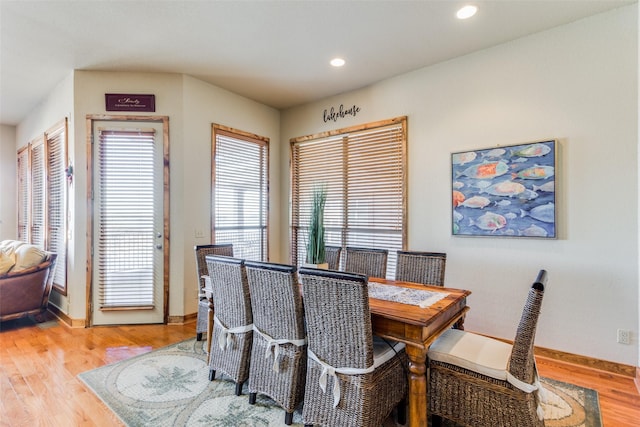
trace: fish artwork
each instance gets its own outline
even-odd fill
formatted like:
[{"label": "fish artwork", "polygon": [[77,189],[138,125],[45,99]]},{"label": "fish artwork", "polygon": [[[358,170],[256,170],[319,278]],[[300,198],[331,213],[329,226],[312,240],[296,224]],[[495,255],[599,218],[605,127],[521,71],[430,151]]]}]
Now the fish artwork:
[{"label": "fish artwork", "polygon": [[479,208],[481,209],[485,207],[491,203],[491,202],[488,198],[480,196],[474,196],[470,198],[469,198],[458,204],[458,206],[464,206],[470,208]]},{"label": "fish artwork", "polygon": [[548,223],[555,223],[555,204],[551,202],[547,203],[547,204],[534,207],[534,208],[528,211],[521,210],[520,217],[530,216],[530,217],[543,222]]},{"label": "fish artwork", "polygon": [[535,157],[539,157],[543,156],[547,154],[551,151],[550,147],[543,144],[537,143],[535,144],[531,144],[521,148],[517,150],[512,150],[511,156],[528,157],[528,158]]},{"label": "fish artwork", "polygon": [[550,192],[555,192],[555,181],[549,181],[539,186],[533,185],[533,191]]},{"label": "fish artwork", "polygon": [[536,199],[539,195],[537,192],[529,189],[525,189],[525,191],[519,194],[518,198],[522,200],[532,200]]},{"label": "fish artwork", "polygon": [[528,168],[512,174],[513,178],[528,179],[545,179],[550,177],[554,175],[554,167],[550,166],[543,166],[535,165],[535,166]]},{"label": "fish artwork", "polygon": [[464,194],[460,191],[454,190],[452,193],[452,197],[453,207],[455,207],[459,205],[464,202],[465,198]]},{"label": "fish artwork", "polygon": [[548,236],[548,232],[543,228],[534,224],[532,224],[527,228],[523,230],[522,229],[521,235],[527,237],[546,237]]},{"label": "fish artwork", "polygon": [[488,212],[477,218],[477,220],[470,219],[470,225],[474,225],[482,230],[495,232],[497,230],[502,228],[506,226],[507,222],[505,217],[501,215],[492,212]]},{"label": "fish artwork", "polygon": [[506,150],[501,148],[498,148],[490,150],[487,152],[482,154],[483,158],[487,157],[488,158],[499,158],[503,156],[506,152]]},{"label": "fish artwork", "polygon": [[524,192],[526,189],[524,185],[513,181],[506,180],[495,184],[487,188],[480,190],[480,193],[487,193],[496,196],[505,196],[514,197]]},{"label": "fish artwork", "polygon": [[505,162],[501,161],[494,162],[487,162],[471,166],[458,174],[463,175],[475,179],[489,179],[497,177],[503,175],[509,171],[509,167]]},{"label": "fish artwork", "polygon": [[557,140],[550,139],[511,145],[495,144],[487,149],[471,148],[451,154],[452,163],[450,171],[452,198],[452,230],[454,235],[545,239],[556,238],[556,195],[555,188],[556,174]]},{"label": "fish artwork", "polygon": [[471,162],[476,159],[477,155],[475,151],[469,151],[471,152],[458,153],[454,153],[452,156],[452,163],[455,165],[463,165],[467,163]]}]

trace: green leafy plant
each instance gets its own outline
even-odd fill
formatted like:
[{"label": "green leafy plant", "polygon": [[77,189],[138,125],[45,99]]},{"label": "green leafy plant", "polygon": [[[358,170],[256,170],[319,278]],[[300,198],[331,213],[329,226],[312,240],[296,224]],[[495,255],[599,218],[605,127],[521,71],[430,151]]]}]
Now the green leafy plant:
[{"label": "green leafy plant", "polygon": [[324,227],[324,211],[327,195],[327,190],[325,185],[320,186],[316,186],[313,191],[313,195],[311,216],[309,226],[306,261],[311,264],[322,264],[326,262],[325,252]]}]

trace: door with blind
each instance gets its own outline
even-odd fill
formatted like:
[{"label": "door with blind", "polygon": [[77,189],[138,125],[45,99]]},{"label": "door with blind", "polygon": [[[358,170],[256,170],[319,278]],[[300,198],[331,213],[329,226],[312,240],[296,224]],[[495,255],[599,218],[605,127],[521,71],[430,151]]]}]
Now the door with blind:
[{"label": "door with blind", "polygon": [[93,181],[92,294],[92,325],[119,324],[164,323],[165,308],[164,262],[165,258],[164,181],[164,151],[163,124],[151,122],[132,122],[94,121],[92,151]]}]

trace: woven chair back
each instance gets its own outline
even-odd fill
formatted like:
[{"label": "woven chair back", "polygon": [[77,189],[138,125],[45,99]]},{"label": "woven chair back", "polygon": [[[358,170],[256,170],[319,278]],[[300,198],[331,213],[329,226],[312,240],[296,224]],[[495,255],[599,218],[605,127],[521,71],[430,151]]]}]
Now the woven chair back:
[{"label": "woven chair back", "polygon": [[407,251],[398,251],[397,256],[396,273],[395,280],[404,281],[439,286],[444,286],[445,272],[447,253]]},{"label": "woven chair back", "polygon": [[228,257],[213,255],[207,255],[206,262],[210,278],[215,285],[212,288],[212,298],[215,303],[215,316],[222,321],[227,328],[232,328],[246,325],[252,323],[252,313],[249,288],[244,260]]},{"label": "woven chair back", "polygon": [[365,275],[371,277],[385,278],[386,276],[388,254],[388,250],[384,249],[361,248],[347,247],[345,251],[345,264],[344,271],[346,272]]},{"label": "woven chair back", "polygon": [[320,359],[333,367],[369,368],[373,362],[373,348],[371,318],[368,297],[367,276],[339,272],[302,268],[299,272],[304,295],[305,318],[307,326],[308,348]]},{"label": "woven chair back", "polygon": [[328,264],[328,270],[340,270],[340,259],[342,248],[339,246],[325,246],[326,261]]},{"label": "woven chair back", "polygon": [[541,269],[536,279],[530,288],[520,321],[518,326],[509,364],[509,370],[511,374],[522,381],[529,383],[533,382],[536,370],[535,366],[534,349],[535,334],[547,279],[547,272]]},{"label": "woven chair back", "polygon": [[251,299],[252,303],[253,323],[257,329],[275,339],[304,339],[305,334],[303,308],[301,292],[295,267],[287,265],[247,261],[246,266]]},{"label": "woven chair back", "polygon": [[202,276],[208,275],[208,268],[205,259],[207,255],[219,255],[233,257],[233,245],[230,243],[226,244],[217,244],[199,245],[195,246],[196,265],[198,277],[200,283],[200,287],[204,288],[204,280]]}]

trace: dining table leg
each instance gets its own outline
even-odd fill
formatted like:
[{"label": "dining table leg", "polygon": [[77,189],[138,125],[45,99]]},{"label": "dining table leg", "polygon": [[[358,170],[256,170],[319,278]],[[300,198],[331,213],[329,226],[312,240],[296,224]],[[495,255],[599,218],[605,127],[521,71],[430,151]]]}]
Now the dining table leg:
[{"label": "dining table leg", "polygon": [[405,349],[409,359],[409,427],[427,427],[427,390],[426,367],[426,361],[427,349],[408,345]]}]

